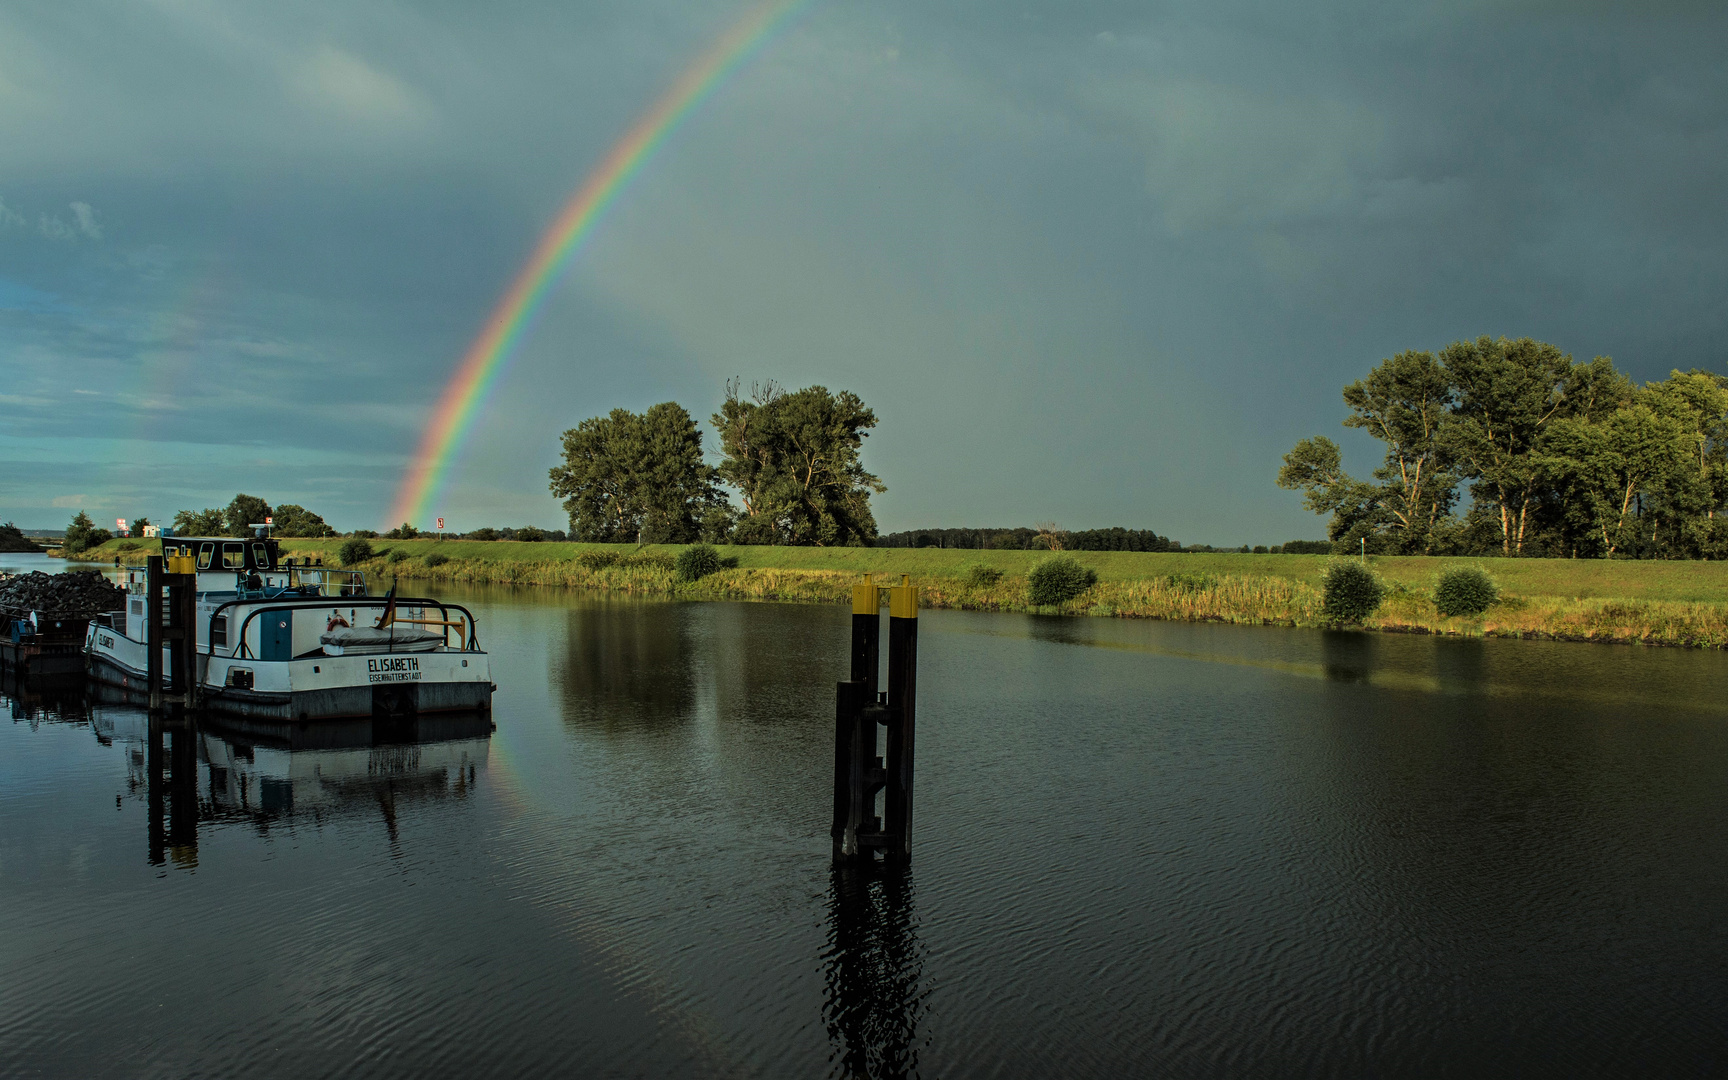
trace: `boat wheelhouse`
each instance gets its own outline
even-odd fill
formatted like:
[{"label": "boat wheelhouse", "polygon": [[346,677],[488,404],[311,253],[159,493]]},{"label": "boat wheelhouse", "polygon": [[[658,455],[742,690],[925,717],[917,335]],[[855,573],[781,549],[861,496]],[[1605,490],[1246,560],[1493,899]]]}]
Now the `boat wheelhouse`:
[{"label": "boat wheelhouse", "polygon": [[[477,641],[474,616],[463,606],[425,598],[371,595],[362,572],[321,566],[321,561],[282,559],[278,541],[260,535],[254,538],[178,537],[161,539],[165,561],[195,581],[195,619],[186,637],[193,649],[193,694],[198,707],[218,713],[282,722],[488,711],[493,690],[488,657]],[[125,569],[126,607],[90,621],[84,649],[92,678],[142,699],[150,693],[146,569]],[[162,643],[163,663],[156,671],[172,670],[170,653],[177,643]]]}]

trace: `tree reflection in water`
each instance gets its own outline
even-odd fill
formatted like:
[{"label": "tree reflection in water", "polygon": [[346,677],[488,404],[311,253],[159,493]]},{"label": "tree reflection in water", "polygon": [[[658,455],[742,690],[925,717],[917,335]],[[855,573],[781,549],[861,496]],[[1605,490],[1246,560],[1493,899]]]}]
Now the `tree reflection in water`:
[{"label": "tree reflection in water", "polygon": [[929,989],[924,976],[925,950],[917,932],[910,873],[906,870],[877,868],[835,868],[831,873],[827,947],[824,955],[826,984],[823,1018],[834,1048],[830,1058],[837,1077],[882,1079],[918,1076],[918,1025],[926,1011]]},{"label": "tree reflection in water", "polygon": [[1368,682],[1376,666],[1379,641],[1374,633],[1358,630],[1324,630],[1321,637],[1324,675],[1329,680],[1352,683]]}]

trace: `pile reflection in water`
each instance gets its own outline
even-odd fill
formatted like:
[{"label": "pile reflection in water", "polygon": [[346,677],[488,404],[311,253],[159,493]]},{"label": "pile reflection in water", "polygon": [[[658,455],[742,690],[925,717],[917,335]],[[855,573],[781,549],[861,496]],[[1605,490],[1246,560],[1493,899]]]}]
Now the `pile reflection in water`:
[{"label": "pile reflection in water", "polygon": [[926,1009],[930,989],[924,974],[925,948],[918,934],[910,871],[889,867],[838,867],[831,872],[828,935],[824,957],[826,990],[822,1016],[834,1048],[831,1060],[839,1077],[908,1078],[918,1074],[918,1024]]}]

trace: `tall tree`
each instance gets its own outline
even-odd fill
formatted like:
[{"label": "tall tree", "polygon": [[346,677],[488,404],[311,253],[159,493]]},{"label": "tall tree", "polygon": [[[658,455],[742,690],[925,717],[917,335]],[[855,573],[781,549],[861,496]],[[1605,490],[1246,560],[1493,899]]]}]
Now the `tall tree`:
[{"label": "tall tree", "polygon": [[1299,441],[1284,457],[1277,479],[1278,487],[1305,492],[1304,507],[1320,515],[1330,514],[1329,538],[1338,542],[1352,541],[1377,530],[1384,524],[1385,516],[1379,504],[1379,493],[1374,486],[1353,478],[1343,470],[1341,449],[1329,438],[1319,436]]},{"label": "tall tree", "polygon": [[1458,479],[1450,472],[1451,462],[1444,431],[1453,397],[1450,377],[1430,352],[1407,350],[1381,362],[1366,378],[1343,388],[1343,399],[1352,411],[1343,426],[1365,430],[1386,444],[1386,458],[1374,474],[1379,483],[1375,499],[1400,550],[1409,553],[1428,553],[1433,546],[1435,527],[1451,509]]},{"label": "tall tree", "polygon": [[219,536],[228,535],[224,521],[223,511],[219,509],[207,508],[200,511],[178,510],[173,520],[173,528],[176,534],[182,536]]},{"label": "tall tree", "polygon": [[75,514],[66,530],[62,547],[66,554],[77,554],[93,547],[99,546],[113,537],[108,530],[97,528],[87,513],[81,510]]},{"label": "tall tree", "polygon": [[686,543],[700,538],[704,516],[710,517],[725,503],[715,484],[715,470],[703,461],[702,432],[689,413],[673,401],[655,405],[640,415],[621,408],[604,417],[589,418],[563,434],[564,464],[550,470],[551,493],[563,498],[574,538],[590,542]]},{"label": "tall tree", "polygon": [[[1345,425],[1369,430],[1387,445],[1387,457],[1370,484],[1345,474],[1338,446],[1325,438],[1304,439],[1285,457],[1278,484],[1306,491],[1308,509],[1331,514],[1330,535],[1352,547],[1359,536],[1382,550],[1617,557],[1728,558],[1728,525],[1718,511],[1728,508],[1728,377],[1695,370],[1636,387],[1603,356],[1581,365],[1540,341],[1483,338],[1451,345],[1436,359],[1422,353],[1401,353],[1344,390],[1352,414]],[[1472,505],[1461,519],[1450,513],[1454,477],[1471,480]],[[1427,533],[1421,546],[1408,542]]]},{"label": "tall tree", "polygon": [[1485,492],[1498,509],[1503,554],[1522,554],[1540,489],[1541,475],[1534,458],[1538,442],[1547,426],[1556,419],[1586,410],[1598,385],[1593,373],[1576,374],[1572,359],[1554,346],[1527,338],[1494,340],[1484,336],[1473,342],[1456,342],[1442,350],[1440,358],[1458,396],[1449,442],[1464,475],[1474,481],[1479,500]]},{"label": "tall tree", "polygon": [[1647,384],[1637,396],[1656,413],[1680,424],[1686,445],[1684,465],[1671,470],[1647,487],[1644,503],[1647,514],[1653,519],[1649,532],[1654,546],[1662,536],[1664,553],[1687,557],[1722,556],[1728,531],[1716,510],[1728,501],[1728,378],[1697,370],[1684,373],[1674,369],[1666,381]]},{"label": "tall tree", "polygon": [[887,488],[861,465],[861,446],[877,419],[857,395],[849,391],[834,393],[818,385],[787,394],[772,382],[756,388],[748,401],[740,395],[738,381],[728,381],[725,403],[713,417],[726,458],[718,474],[738,490],[745,508],[736,530],[743,542],[792,545],[853,546],[870,543],[877,532],[868,497]]},{"label": "tall tree", "polygon": [[1446,433],[1453,397],[1449,375],[1431,353],[1411,350],[1382,361],[1367,377],[1343,388],[1343,399],[1351,411],[1343,426],[1365,430],[1385,444],[1385,455],[1370,484],[1352,477],[1343,470],[1339,446],[1323,436],[1302,441],[1286,456],[1278,477],[1278,486],[1305,491],[1308,509],[1333,515],[1329,528],[1332,540],[1352,546],[1369,539],[1377,550],[1425,554],[1433,549],[1437,528],[1448,515],[1455,498],[1457,483]]},{"label": "tall tree", "polygon": [[1600,545],[1598,553],[1608,557],[1641,544],[1642,532],[1635,509],[1638,496],[1651,484],[1687,471],[1690,447],[1685,426],[1676,418],[1660,414],[1642,399],[1614,411],[1598,422],[1578,416],[1555,419],[1544,436],[1536,460],[1538,476],[1545,476],[1554,486],[1569,523],[1586,525],[1590,543]]},{"label": "tall tree", "polygon": [[275,534],[284,537],[297,537],[316,538],[333,537],[338,534],[321,516],[296,504],[281,504],[276,506],[273,513]]},{"label": "tall tree", "polygon": [[228,529],[221,519],[221,510],[214,510],[208,506],[202,510],[180,510],[175,513],[175,536],[228,536]]},{"label": "tall tree", "polygon": [[241,537],[251,535],[253,525],[262,525],[268,517],[272,516],[271,506],[264,499],[240,493],[235,496],[223,513],[226,535]]}]

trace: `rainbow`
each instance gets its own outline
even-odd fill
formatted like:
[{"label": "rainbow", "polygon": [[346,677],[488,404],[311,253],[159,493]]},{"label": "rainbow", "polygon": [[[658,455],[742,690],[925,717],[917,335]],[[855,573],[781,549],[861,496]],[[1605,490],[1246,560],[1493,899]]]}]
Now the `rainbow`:
[{"label": "rainbow", "polygon": [[403,521],[422,521],[448,476],[451,467],[506,362],[516,350],[552,285],[610,205],[688,115],[768,42],[793,13],[811,0],[766,0],[750,9],[686,68],[660,98],[609,151],[561,210],[462,358],[430,418],[396,496],[387,527]]}]

